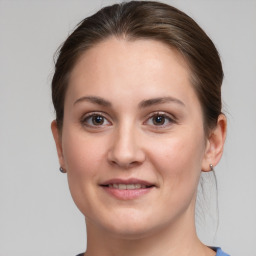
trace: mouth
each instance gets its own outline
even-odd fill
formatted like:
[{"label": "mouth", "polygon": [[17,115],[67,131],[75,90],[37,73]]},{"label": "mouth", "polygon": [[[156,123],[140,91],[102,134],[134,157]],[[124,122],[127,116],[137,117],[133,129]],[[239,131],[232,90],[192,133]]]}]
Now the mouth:
[{"label": "mouth", "polygon": [[155,185],[149,182],[136,179],[130,179],[126,180],[114,179],[115,180],[111,180],[107,181],[100,185],[107,194],[110,195],[115,198],[121,200],[129,200],[136,199],[150,192],[155,187],[157,187]]},{"label": "mouth", "polygon": [[114,184],[102,185],[104,187],[115,188],[113,189],[127,190],[144,189],[153,187],[155,185],[148,185],[140,184],[136,183],[138,184],[133,184],[113,183]]}]

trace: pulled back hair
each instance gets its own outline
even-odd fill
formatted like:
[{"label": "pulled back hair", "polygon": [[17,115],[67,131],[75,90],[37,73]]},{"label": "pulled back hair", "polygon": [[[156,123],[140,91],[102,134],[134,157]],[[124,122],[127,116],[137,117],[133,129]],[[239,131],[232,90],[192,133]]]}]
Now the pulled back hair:
[{"label": "pulled back hair", "polygon": [[132,1],[110,6],[103,8],[93,15],[81,21],[73,32],[62,45],[58,52],[58,56],[55,65],[55,72],[52,81],[52,99],[56,114],[57,127],[61,131],[63,123],[64,111],[64,102],[70,75],[79,57],[87,50],[94,46],[98,43],[112,36],[130,41],[138,39],[148,39],[160,41],[173,49],[177,50],[183,57],[188,65],[190,70],[190,81],[196,93],[202,107],[205,133],[207,134],[211,129],[215,127],[222,108],[221,97],[221,86],[223,78],[223,73],[222,66],[218,52],[211,40],[192,18],[174,7],[162,3],[151,1]]}]

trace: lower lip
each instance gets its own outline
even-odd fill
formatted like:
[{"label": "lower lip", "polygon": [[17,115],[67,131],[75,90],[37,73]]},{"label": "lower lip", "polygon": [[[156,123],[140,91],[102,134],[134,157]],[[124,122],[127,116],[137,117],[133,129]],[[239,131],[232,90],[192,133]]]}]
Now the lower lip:
[{"label": "lower lip", "polygon": [[109,187],[102,186],[103,190],[107,192],[107,193],[120,200],[129,200],[136,199],[150,192],[154,187],[147,188],[135,189],[130,189],[132,190],[127,189],[123,190]]}]

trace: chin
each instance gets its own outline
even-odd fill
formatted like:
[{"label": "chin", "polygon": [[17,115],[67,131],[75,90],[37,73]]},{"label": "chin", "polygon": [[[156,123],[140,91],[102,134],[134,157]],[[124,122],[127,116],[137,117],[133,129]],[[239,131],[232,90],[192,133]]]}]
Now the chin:
[{"label": "chin", "polygon": [[118,213],[112,215],[105,219],[101,218],[102,223],[98,223],[98,227],[99,226],[107,231],[107,233],[117,237],[120,239],[124,239],[133,240],[144,238],[150,236],[150,234],[155,232],[158,228],[159,230],[160,223],[154,223],[154,219],[149,215],[144,212],[146,210],[142,211],[127,209],[124,211],[118,211]]},{"label": "chin", "polygon": [[122,224],[117,227],[116,226],[111,228],[109,231],[112,232],[113,236],[117,236],[120,239],[131,240],[135,240],[144,238],[150,235],[152,231],[152,230],[149,229],[148,225],[137,225],[133,223],[134,224],[127,225],[127,223],[123,225]]}]

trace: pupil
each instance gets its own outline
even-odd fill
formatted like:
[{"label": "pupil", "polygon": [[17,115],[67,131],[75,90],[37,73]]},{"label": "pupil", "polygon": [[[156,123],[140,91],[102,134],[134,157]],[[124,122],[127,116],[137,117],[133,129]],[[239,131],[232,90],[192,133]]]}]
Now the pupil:
[{"label": "pupil", "polygon": [[155,116],[154,122],[156,125],[163,124],[165,120],[166,119],[162,116],[157,116],[156,118]]},{"label": "pupil", "polygon": [[99,125],[97,124],[102,124],[103,122],[103,117],[101,116],[94,116],[93,121],[94,124]]}]

